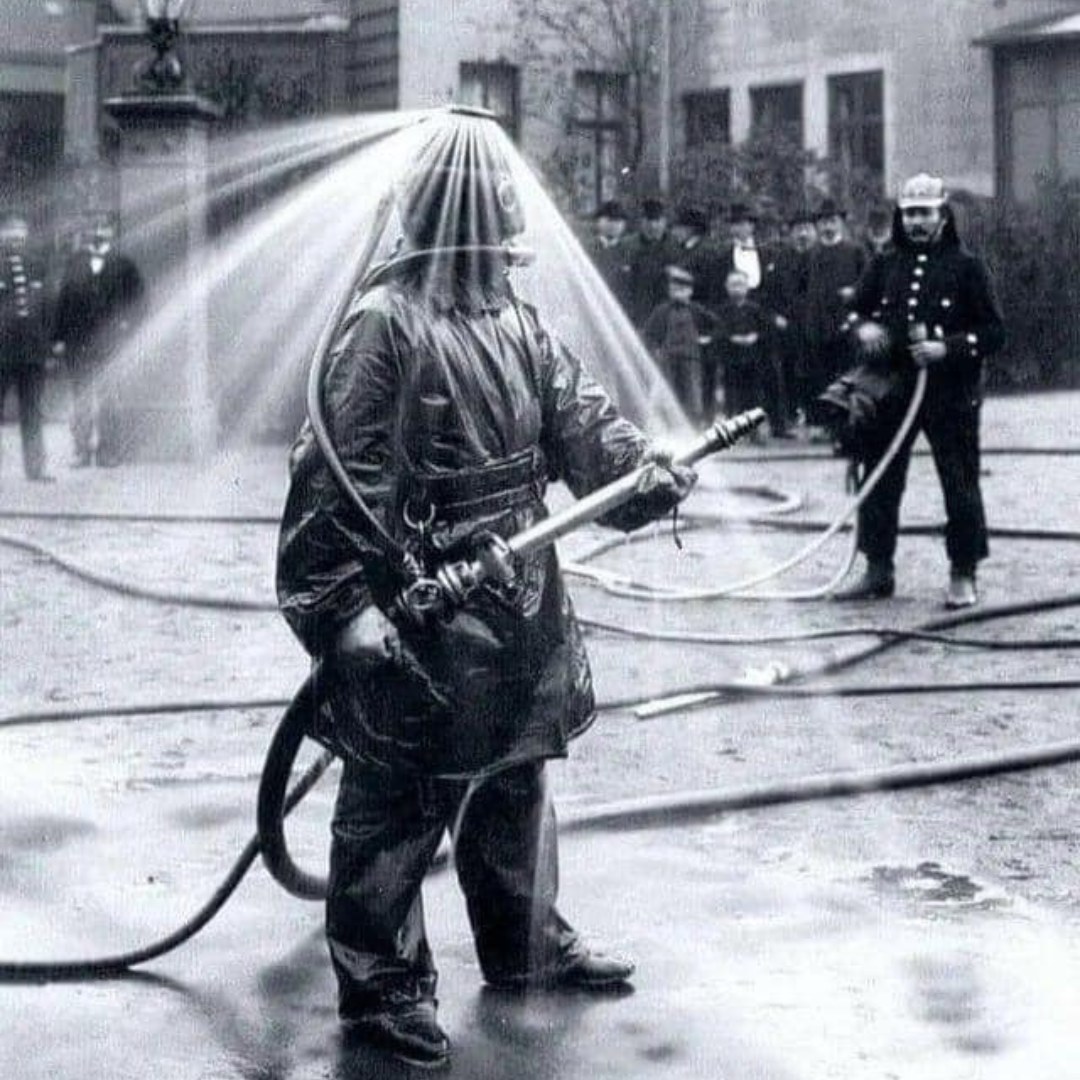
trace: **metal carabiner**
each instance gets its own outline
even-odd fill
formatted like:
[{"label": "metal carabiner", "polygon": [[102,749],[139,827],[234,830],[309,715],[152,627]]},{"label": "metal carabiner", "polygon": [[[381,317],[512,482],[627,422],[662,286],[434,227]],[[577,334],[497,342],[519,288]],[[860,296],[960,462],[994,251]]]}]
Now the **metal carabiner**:
[{"label": "metal carabiner", "polygon": [[433,523],[436,515],[436,509],[433,503],[428,503],[426,516],[422,518],[415,517],[410,511],[409,503],[407,499],[402,508],[402,517],[405,524],[409,529],[423,536]]}]

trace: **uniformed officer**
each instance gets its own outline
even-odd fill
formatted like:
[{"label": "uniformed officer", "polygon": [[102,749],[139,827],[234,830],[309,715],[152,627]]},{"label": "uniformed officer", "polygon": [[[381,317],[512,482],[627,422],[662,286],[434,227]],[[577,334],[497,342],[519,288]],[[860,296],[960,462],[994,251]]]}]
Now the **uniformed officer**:
[{"label": "uniformed officer", "polygon": [[[895,587],[893,558],[897,542],[899,510],[913,443],[919,431],[925,432],[942,487],[946,511],[946,549],[951,566],[945,606],[959,609],[977,603],[976,567],[988,554],[987,528],[979,483],[979,426],[984,358],[1000,348],[1004,340],[1004,324],[984,262],[961,245],[942,179],[922,173],[904,182],[893,216],[892,245],[874,259],[856,287],[850,322],[856,345],[864,359],[895,371],[912,388],[918,368],[928,369],[927,394],[908,436],[859,513],[859,546],[867,561],[865,572],[854,586],[836,595],[837,600],[873,599],[891,596]],[[881,459],[895,432],[891,429],[875,432],[863,457],[867,475]]]},{"label": "uniformed officer", "polygon": [[18,396],[18,409],[25,476],[31,481],[44,482],[54,479],[46,474],[41,405],[47,352],[44,315],[45,307],[44,272],[36,257],[28,251],[29,227],[26,218],[13,212],[5,215],[0,222],[0,412],[10,388],[14,387]]}]

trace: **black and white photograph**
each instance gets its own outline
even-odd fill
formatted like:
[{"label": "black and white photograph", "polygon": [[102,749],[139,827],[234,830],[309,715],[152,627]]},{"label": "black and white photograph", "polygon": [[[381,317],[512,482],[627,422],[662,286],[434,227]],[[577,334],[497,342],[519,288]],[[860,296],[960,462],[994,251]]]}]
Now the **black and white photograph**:
[{"label": "black and white photograph", "polygon": [[469,1080],[1075,1080],[1080,1052],[1080,423],[1080,2],[1043,0],[0,0],[0,1077],[19,1080],[377,1080],[440,1075]]}]

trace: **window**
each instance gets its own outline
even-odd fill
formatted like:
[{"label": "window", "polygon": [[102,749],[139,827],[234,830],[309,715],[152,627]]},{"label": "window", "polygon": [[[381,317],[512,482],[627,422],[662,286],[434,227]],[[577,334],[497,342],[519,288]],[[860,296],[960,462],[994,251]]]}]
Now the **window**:
[{"label": "window", "polygon": [[686,93],[683,98],[685,122],[685,143],[688,149],[715,142],[728,144],[731,140],[730,119],[730,91],[725,89]]},{"label": "window", "polygon": [[460,99],[462,104],[480,107],[490,110],[513,139],[518,139],[520,122],[519,103],[519,69],[515,66],[500,62],[472,62],[461,64],[459,69]]},{"label": "window", "polygon": [[1006,54],[999,62],[999,87],[1004,93],[1000,128],[998,134],[999,184],[1006,194],[1023,201],[1034,199],[1041,179],[1074,180],[1080,178],[1080,55],[1075,48],[1063,46],[1051,49],[1027,50]]},{"label": "window", "polygon": [[880,193],[884,186],[884,80],[882,71],[835,75],[828,78],[828,133],[830,158],[839,167],[841,175],[848,183],[859,174],[875,183]]},{"label": "window", "polygon": [[751,135],[755,138],[768,136],[784,139],[799,147],[803,147],[803,86],[801,82],[784,84],[765,85],[750,88],[751,120]]},{"label": "window", "polygon": [[574,75],[574,97],[573,128],[577,135],[576,182],[579,209],[587,212],[615,194],[619,174],[626,160],[627,144],[628,80],[625,74],[608,72],[580,71]]}]

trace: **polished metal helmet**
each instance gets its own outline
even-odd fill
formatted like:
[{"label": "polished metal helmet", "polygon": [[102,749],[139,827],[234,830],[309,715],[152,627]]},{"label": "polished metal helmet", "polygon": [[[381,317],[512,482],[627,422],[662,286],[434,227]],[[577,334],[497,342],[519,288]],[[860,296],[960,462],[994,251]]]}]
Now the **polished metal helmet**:
[{"label": "polished metal helmet", "polygon": [[458,119],[448,130],[440,131],[423,150],[398,188],[398,207],[405,232],[415,246],[428,249],[502,244],[524,231],[525,222],[518,191],[512,176],[508,158],[498,143],[506,137],[493,121],[475,118]]},{"label": "polished metal helmet", "polygon": [[904,181],[900,189],[897,205],[901,210],[913,207],[942,207],[947,201],[947,194],[943,179],[924,172],[915,175]]}]

